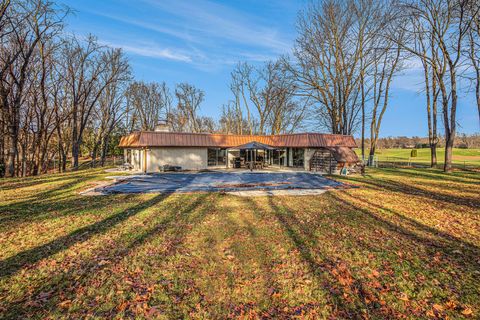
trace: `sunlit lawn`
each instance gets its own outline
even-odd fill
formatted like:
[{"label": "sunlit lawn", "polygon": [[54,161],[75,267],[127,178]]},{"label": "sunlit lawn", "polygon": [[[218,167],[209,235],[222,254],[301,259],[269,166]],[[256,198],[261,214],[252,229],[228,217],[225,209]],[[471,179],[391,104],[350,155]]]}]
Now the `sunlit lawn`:
[{"label": "sunlit lawn", "polygon": [[[397,148],[395,149],[380,149],[376,151],[376,156],[378,157],[378,161],[398,161],[419,163],[429,165],[431,158],[430,148],[423,148],[417,149],[417,156],[412,158],[411,155],[411,149],[401,149]],[[453,162],[454,166],[462,168],[464,166],[480,168],[480,149],[469,149],[453,148]],[[445,152],[444,148],[437,148],[437,162],[439,166],[442,166],[444,162]],[[361,149],[356,149],[357,154],[361,155]],[[368,156],[369,149],[364,152]]]},{"label": "sunlit lawn", "polygon": [[200,318],[204,319],[234,317],[253,318],[377,318],[478,318],[480,314],[480,173],[462,172],[447,175],[436,170],[367,170],[367,176],[343,178],[361,188],[332,191],[319,196],[243,198],[219,194],[81,196],[76,193],[107,175],[100,170],[30,179],[2,180],[0,186],[0,318]]}]

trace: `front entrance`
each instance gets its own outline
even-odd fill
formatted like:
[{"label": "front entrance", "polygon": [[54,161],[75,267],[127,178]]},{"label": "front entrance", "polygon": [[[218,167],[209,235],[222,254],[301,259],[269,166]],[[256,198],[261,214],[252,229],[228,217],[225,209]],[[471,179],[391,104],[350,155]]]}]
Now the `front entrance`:
[{"label": "front entrance", "polygon": [[228,151],[228,159],[230,159],[229,166],[231,168],[249,168],[249,163],[254,163],[255,168],[279,167],[288,165],[287,158],[287,152],[285,149],[275,150],[267,150],[245,149],[233,149]]}]

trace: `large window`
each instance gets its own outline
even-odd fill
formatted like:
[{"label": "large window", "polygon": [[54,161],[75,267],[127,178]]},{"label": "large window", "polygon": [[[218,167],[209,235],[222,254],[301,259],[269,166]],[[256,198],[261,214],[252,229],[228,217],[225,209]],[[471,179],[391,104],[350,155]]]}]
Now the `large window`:
[{"label": "large window", "polygon": [[272,164],[274,165],[285,166],[287,165],[286,160],[287,153],[286,150],[273,150],[272,153]]},{"label": "large window", "polygon": [[304,149],[302,148],[292,148],[292,153],[293,167],[303,167],[304,165]]},{"label": "large window", "polygon": [[226,154],[226,149],[214,148],[216,149],[208,149],[207,157],[208,161],[208,166],[225,166],[226,164],[226,158],[227,152]]}]

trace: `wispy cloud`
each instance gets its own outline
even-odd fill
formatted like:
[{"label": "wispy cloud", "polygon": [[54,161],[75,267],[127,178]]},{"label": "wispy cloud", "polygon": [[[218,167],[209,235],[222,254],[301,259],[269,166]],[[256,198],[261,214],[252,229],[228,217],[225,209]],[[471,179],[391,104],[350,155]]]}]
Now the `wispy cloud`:
[{"label": "wispy cloud", "polygon": [[180,30],[183,29],[178,26],[163,26],[157,23],[151,23],[147,21],[123,16],[114,14],[95,11],[90,12],[98,16],[103,17],[130,25],[135,26],[152,31],[159,33],[165,34],[171,36],[187,41],[196,41],[195,37],[192,37],[187,33]]},{"label": "wispy cloud", "polygon": [[172,1],[140,0],[144,3],[180,18],[187,24],[186,26],[194,35],[202,38],[207,37],[212,37],[256,47],[267,48],[277,53],[284,53],[290,50],[290,43],[274,28],[267,23],[254,16],[235,10],[230,7],[220,4],[205,0],[189,1]]},{"label": "wispy cloud", "polygon": [[[91,14],[116,21],[126,26],[130,26],[150,31],[150,34],[138,33],[138,37],[132,42],[131,36],[122,38],[116,37],[116,40],[108,39],[115,45],[123,48],[130,53],[154,58],[174,60],[192,64],[202,69],[217,69],[219,65],[231,65],[241,60],[257,62],[271,60],[278,56],[289,52],[291,48],[290,41],[278,30],[259,18],[233,8],[206,0],[198,0],[193,2],[171,1],[139,0],[148,10],[149,14],[143,15],[141,20],[134,14],[128,16],[123,12],[105,12],[89,10]],[[153,42],[151,37],[159,39],[167,47],[163,48]],[[135,29],[130,29],[130,33],[135,35]],[[175,49],[170,48],[172,44]]]},{"label": "wispy cloud", "polygon": [[173,49],[169,48],[162,48],[154,44],[150,44],[138,42],[129,43],[125,42],[121,42],[101,41],[101,44],[117,48],[122,48],[125,52],[151,58],[158,58],[177,61],[192,63],[192,57],[180,50]]}]

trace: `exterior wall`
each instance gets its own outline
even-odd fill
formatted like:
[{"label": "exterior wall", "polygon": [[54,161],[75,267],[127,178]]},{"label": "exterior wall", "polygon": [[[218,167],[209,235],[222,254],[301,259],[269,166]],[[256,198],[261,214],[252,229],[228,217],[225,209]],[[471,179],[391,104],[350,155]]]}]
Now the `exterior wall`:
[{"label": "exterior wall", "polygon": [[139,149],[132,149],[131,152],[131,156],[130,163],[136,171],[137,170],[141,170],[142,154],[141,150]]},{"label": "exterior wall", "polygon": [[[161,148],[151,148],[147,150],[147,172],[160,172],[159,166],[169,164],[170,165],[179,166],[186,170],[199,170],[208,168],[207,161],[207,148],[185,147],[165,147]],[[134,170],[144,171],[144,159],[143,157],[145,150],[138,148],[136,149],[129,149],[127,161],[133,166]],[[318,148],[304,148],[304,170],[308,171],[310,168],[310,161],[313,155]],[[289,158],[289,167],[293,166],[292,148],[288,148]],[[234,154],[227,152],[227,165],[230,166],[230,161],[234,158]],[[333,173],[338,173],[343,165],[337,164],[333,167]],[[353,164],[347,164],[347,168],[353,166]]]},{"label": "exterior wall", "polygon": [[305,148],[304,151],[304,169],[308,171],[309,169],[310,171],[310,160],[313,155],[317,149],[309,148]]},{"label": "exterior wall", "polygon": [[235,158],[235,153],[234,155],[233,150],[227,150],[227,168],[231,168],[232,167],[231,163],[234,158]]},{"label": "exterior wall", "polygon": [[288,156],[288,164],[287,166],[289,167],[293,167],[293,152],[292,148],[287,148]]},{"label": "exterior wall", "polygon": [[164,165],[180,166],[185,170],[198,170],[207,168],[207,148],[196,148],[167,147],[163,148],[152,148],[147,151],[147,172],[156,172],[160,171],[159,166]]}]

